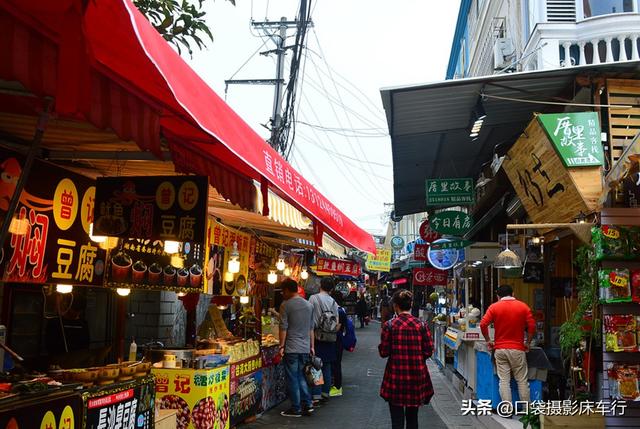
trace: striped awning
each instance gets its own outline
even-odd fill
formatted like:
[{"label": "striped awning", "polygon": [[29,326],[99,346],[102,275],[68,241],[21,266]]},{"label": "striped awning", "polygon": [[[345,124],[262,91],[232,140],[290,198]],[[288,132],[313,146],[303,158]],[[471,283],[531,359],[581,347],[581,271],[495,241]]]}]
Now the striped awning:
[{"label": "striped awning", "polygon": [[[269,212],[267,217],[272,220],[286,226],[300,230],[308,230],[311,226],[311,220],[305,216],[297,209],[286,201],[271,191],[269,191],[268,198],[268,202]],[[255,185],[256,190],[255,199],[255,206],[258,213],[263,214],[263,203],[261,191],[259,185]]]}]

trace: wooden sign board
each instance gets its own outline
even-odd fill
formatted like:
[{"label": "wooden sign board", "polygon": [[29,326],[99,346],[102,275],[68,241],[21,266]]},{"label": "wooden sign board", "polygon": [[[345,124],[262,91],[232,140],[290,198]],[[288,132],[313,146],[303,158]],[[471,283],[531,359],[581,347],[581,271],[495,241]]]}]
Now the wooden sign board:
[{"label": "wooden sign board", "polygon": [[602,167],[566,168],[536,118],[527,126],[525,131],[510,150],[503,164],[504,169],[518,196],[522,202],[533,223],[562,222],[572,222],[581,211],[586,214],[599,210],[599,198],[602,192]]}]

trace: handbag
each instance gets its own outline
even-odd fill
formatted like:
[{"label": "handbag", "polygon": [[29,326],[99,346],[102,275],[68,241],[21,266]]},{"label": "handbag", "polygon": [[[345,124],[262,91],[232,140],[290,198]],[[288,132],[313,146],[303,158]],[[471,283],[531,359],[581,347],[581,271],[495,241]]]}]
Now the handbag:
[{"label": "handbag", "polygon": [[[324,384],[323,374],[321,369],[317,369],[311,361],[305,364],[303,368],[303,372],[308,385],[311,387],[320,386]],[[318,359],[320,358],[314,357]]]}]

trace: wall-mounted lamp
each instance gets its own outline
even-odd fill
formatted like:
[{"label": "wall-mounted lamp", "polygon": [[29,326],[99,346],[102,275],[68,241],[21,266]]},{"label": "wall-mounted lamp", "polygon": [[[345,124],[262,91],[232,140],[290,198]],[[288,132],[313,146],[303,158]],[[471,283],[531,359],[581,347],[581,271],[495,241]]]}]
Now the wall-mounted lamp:
[{"label": "wall-mounted lamp", "polygon": [[180,244],[179,242],[170,240],[166,240],[164,243],[164,251],[168,254],[173,254],[178,253]]},{"label": "wall-mounted lamp", "polygon": [[63,294],[71,293],[73,290],[73,285],[67,284],[57,284],[56,287],[56,292]]}]

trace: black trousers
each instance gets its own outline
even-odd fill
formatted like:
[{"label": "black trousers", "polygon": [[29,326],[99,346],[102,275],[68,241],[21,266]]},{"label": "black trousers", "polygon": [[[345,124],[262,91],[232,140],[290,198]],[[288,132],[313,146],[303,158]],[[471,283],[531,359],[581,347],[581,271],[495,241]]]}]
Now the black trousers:
[{"label": "black trousers", "polygon": [[342,342],[336,342],[337,352],[337,360],[332,364],[333,378],[333,385],[338,389],[342,387],[342,369],[341,364],[343,352],[343,347]]},{"label": "black trousers", "polygon": [[[392,429],[418,429],[418,407],[409,407],[395,406],[389,403],[392,425]],[[406,426],[404,425],[406,420]]]}]

